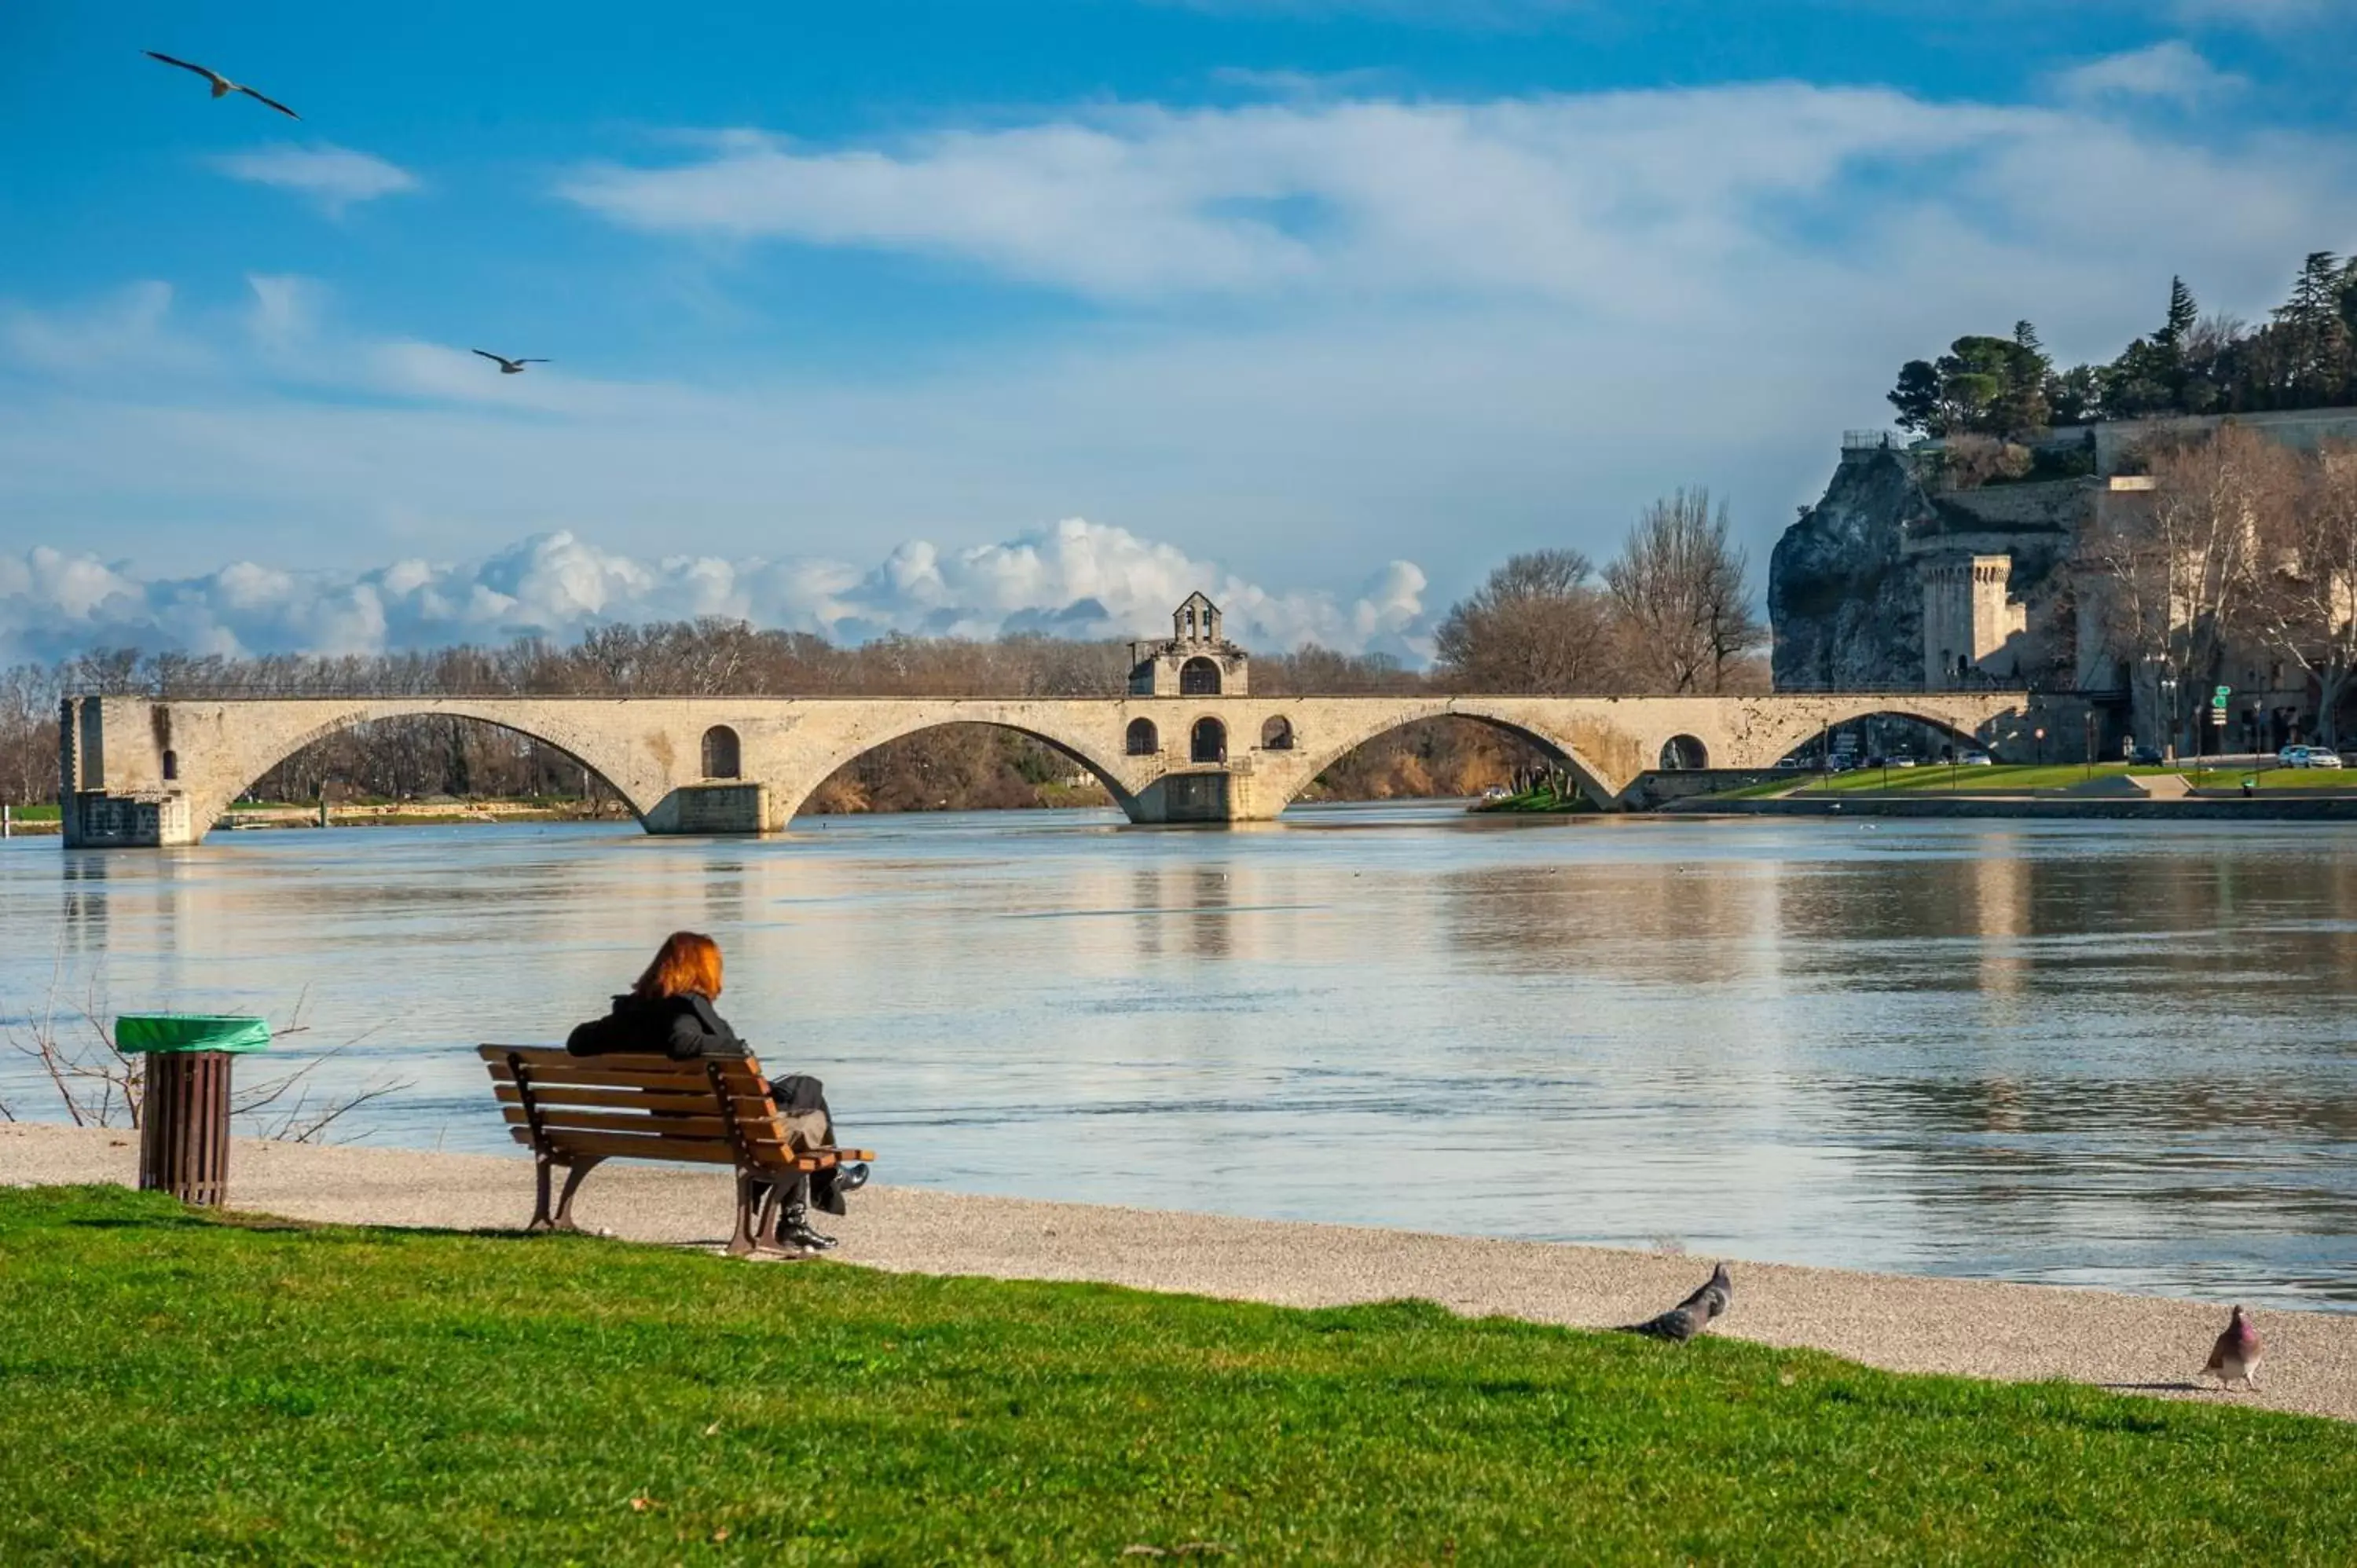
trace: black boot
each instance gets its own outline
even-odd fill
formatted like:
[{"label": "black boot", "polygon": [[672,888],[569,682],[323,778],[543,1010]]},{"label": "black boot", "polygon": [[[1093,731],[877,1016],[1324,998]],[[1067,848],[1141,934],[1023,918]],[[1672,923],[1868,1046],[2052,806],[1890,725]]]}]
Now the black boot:
[{"label": "black boot", "polygon": [[780,1228],[780,1238],[788,1244],[810,1251],[822,1251],[834,1249],[837,1244],[836,1240],[814,1230],[808,1223],[806,1205],[797,1202],[788,1206],[783,1213]]}]

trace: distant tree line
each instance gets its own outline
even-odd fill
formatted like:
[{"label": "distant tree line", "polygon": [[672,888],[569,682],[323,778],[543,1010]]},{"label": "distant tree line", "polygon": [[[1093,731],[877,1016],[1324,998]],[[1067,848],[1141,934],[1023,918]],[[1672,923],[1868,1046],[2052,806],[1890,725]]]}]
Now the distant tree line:
[{"label": "distant tree line", "polygon": [[[24,805],[56,794],[58,699],[64,693],[239,697],[498,695],[1112,696],[1125,692],[1130,662],[1125,643],[1020,634],[988,639],[892,636],[854,647],[716,617],[697,620],[596,627],[572,645],[527,637],[504,644],[346,657],[282,654],[231,657],[100,649],[58,663],[0,670],[0,800]],[[1730,541],[1727,513],[1703,491],[1681,491],[1643,511],[1619,557],[1600,570],[1576,550],[1514,556],[1440,622],[1434,667],[1412,671],[1386,654],[1349,654],[1314,646],[1254,659],[1253,691],[1265,694],[1702,693],[1767,689],[1747,558]],[[605,792],[576,761],[522,736],[468,719],[415,715],[352,727],[307,747],[253,785],[260,800],[562,797],[597,802]],[[961,725],[893,740],[852,761],[813,797],[813,811],[888,811],[1017,806],[1101,798],[1071,759],[1025,735]],[[1468,794],[1544,768],[1548,759],[1523,741],[1469,721],[1436,720],[1372,740],[1328,769],[1317,790],[1336,800]]]},{"label": "distant tree line", "polygon": [[2017,323],[2010,337],[1964,336],[1939,358],[1907,361],[1889,396],[1900,427],[1929,437],[1983,436],[2012,441],[2055,426],[2134,419],[2357,405],[2357,261],[2321,252],[2309,255],[2286,301],[2256,327],[2231,315],[2203,315],[2183,278],[2173,278],[2164,321],[2109,362],[2057,370],[2029,321]]}]

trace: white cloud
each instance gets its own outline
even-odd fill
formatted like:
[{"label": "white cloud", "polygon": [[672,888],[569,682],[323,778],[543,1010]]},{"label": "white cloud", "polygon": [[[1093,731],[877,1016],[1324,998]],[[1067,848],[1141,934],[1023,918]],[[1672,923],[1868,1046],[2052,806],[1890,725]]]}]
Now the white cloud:
[{"label": "white cloud", "polygon": [[2065,97],[2080,100],[2123,99],[2163,100],[2190,105],[2234,93],[2249,84],[2244,78],[2216,69],[2200,52],[2182,40],[2166,40],[2137,49],[2095,59],[2059,73],[2055,83]]},{"label": "white cloud", "polygon": [[146,279],[120,288],[86,305],[58,311],[39,311],[20,307],[0,310],[0,359],[72,380],[125,371],[140,373],[195,368],[208,358],[204,349],[170,325],[176,293],[171,284]]},{"label": "white cloud", "polygon": [[1699,91],[1640,91],[1478,102],[1309,102],[1185,111],[1128,106],[1003,129],[940,131],[890,146],[808,150],[751,130],[724,133],[694,161],[663,166],[591,166],[562,182],[561,194],[623,226],[685,235],[909,250],[954,256],[1006,276],[1113,299],[1207,294],[1439,291],[1492,298],[1503,292],[1613,306],[1745,262],[1789,207],[1834,198],[1852,173],[1953,156],[1988,156],[2017,142],[2053,140],[2061,128],[2047,111],[1930,102],[1889,91],[1773,83]]},{"label": "white cloud", "polygon": [[1275,592],[1122,529],[1071,520],[1007,542],[952,551],[911,540],[866,571],[840,562],[677,555],[652,560],[611,553],[563,531],[531,537],[479,560],[456,564],[411,559],[358,571],[297,573],[242,561],[187,579],[142,579],[128,567],[43,546],[0,561],[0,657],[46,659],[100,645],[226,654],[264,652],[361,653],[537,634],[565,639],[597,624],[718,616],[856,641],[895,631],[985,638],[1030,628],[1071,637],[1122,637],[1155,631],[1186,593],[1203,587],[1224,605],[1232,634],[1265,650],[1303,645],[1416,653],[1426,577],[1411,562],[1392,562],[1349,604],[1318,592]]},{"label": "white cloud", "polygon": [[324,144],[307,147],[284,144],[253,151],[223,155],[210,160],[213,167],[232,178],[289,189],[313,199],[331,214],[339,214],[351,205],[416,189],[420,182],[406,170],[372,155]]}]

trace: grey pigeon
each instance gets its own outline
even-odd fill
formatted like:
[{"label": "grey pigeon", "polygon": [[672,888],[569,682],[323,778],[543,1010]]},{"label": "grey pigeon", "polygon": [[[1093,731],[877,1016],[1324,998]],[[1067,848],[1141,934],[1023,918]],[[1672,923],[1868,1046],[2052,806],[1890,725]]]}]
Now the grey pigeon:
[{"label": "grey pigeon", "polygon": [[2246,1319],[2240,1305],[2233,1308],[2228,1326],[2218,1337],[2203,1372],[2217,1379],[2222,1391],[2239,1379],[2248,1390],[2256,1390],[2255,1376],[2261,1362],[2262,1346],[2258,1335]]},{"label": "grey pigeon", "polygon": [[1726,1313],[1731,1305],[1732,1282],[1725,1263],[1719,1263],[1706,1282],[1676,1306],[1643,1323],[1626,1326],[1624,1330],[1674,1343],[1684,1343],[1705,1330],[1713,1320]]}]

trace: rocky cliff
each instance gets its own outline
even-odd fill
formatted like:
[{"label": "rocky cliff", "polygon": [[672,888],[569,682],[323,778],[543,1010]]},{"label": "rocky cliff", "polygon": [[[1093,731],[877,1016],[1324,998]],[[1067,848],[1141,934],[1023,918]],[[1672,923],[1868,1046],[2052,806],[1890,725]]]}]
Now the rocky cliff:
[{"label": "rocky cliff", "polygon": [[1913,566],[1901,554],[1909,525],[1932,518],[1935,510],[1904,454],[1888,450],[1846,452],[1824,497],[1784,532],[1770,555],[1768,598],[1773,632],[1772,677],[1777,691],[1921,686],[1922,682],[1921,593]]}]

